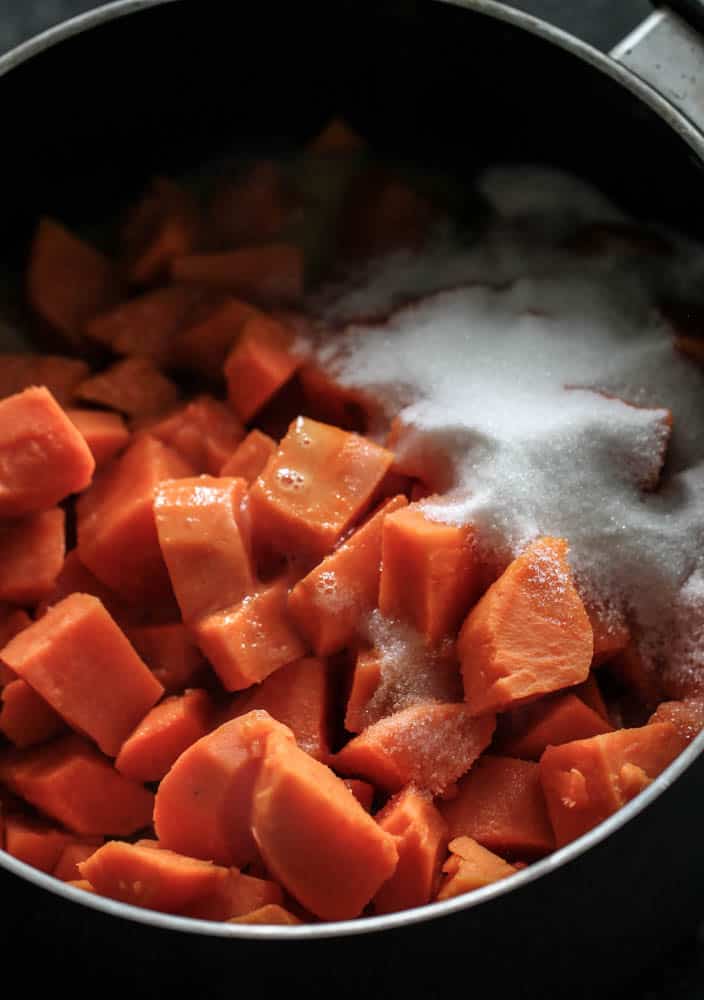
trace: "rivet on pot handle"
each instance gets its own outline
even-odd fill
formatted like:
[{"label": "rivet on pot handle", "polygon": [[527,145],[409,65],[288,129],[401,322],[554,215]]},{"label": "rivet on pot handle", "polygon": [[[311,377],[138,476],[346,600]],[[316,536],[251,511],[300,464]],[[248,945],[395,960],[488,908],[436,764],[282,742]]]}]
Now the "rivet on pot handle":
[{"label": "rivet on pot handle", "polygon": [[651,85],[704,132],[704,0],[672,0],[669,4],[658,9],[617,45],[611,52],[612,57]]}]

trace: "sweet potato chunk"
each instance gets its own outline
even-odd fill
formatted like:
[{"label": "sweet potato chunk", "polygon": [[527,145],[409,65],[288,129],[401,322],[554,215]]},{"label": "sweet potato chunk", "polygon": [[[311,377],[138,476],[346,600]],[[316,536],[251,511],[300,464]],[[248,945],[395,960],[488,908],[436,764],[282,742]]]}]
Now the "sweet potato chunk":
[{"label": "sweet potato chunk", "polygon": [[612,731],[613,727],[575,694],[568,692],[518,708],[508,714],[511,718],[502,717],[502,725],[506,727],[500,745],[502,753],[509,756],[538,761],[548,745],[558,745],[575,740],[584,739]]},{"label": "sweet potato chunk", "polygon": [[250,828],[253,789],[269,737],[274,734],[294,748],[294,738],[291,732],[264,712],[254,711],[224,724],[200,739],[181,754],[159,785],[154,808],[154,823],[160,845],[188,856],[213,861],[217,864],[244,866],[256,857],[256,848]]},{"label": "sweet potato chunk", "polygon": [[90,736],[106,754],[115,755],[126,738],[164,691],[99,600],[89,595],[75,593],[49,609],[45,615],[10,641],[1,652],[3,661],[35,690],[72,727]]},{"label": "sweet potato chunk", "polygon": [[127,358],[92,376],[81,383],[75,394],[81,400],[119,411],[129,418],[138,419],[158,416],[176,405],[179,399],[179,391],[175,384],[166,376],[147,358]]},{"label": "sweet potato chunk", "polygon": [[136,298],[130,299],[92,318],[85,326],[84,331],[87,337],[107,347],[116,354],[131,357],[147,358],[158,364],[168,364],[172,359],[172,346],[176,336],[203,293],[190,286],[171,285],[144,293]]},{"label": "sweet potato chunk", "polygon": [[[51,605],[76,592],[89,594],[100,599],[109,613],[122,627],[133,620],[135,615],[139,616],[141,609],[136,609],[122,600],[93,574],[80,560],[76,549],[72,549],[66,556],[51,592],[38,607],[36,617],[41,617]],[[0,650],[4,643],[0,635]]]},{"label": "sweet potato chunk", "polygon": [[255,307],[241,300],[227,296],[214,303],[204,304],[192,315],[188,325],[175,336],[173,348],[174,361],[180,366],[198,373],[214,381],[221,381],[226,359],[247,321],[260,313]]},{"label": "sweet potato chunk", "polygon": [[63,730],[64,722],[54,709],[21,678],[17,678],[3,687],[0,696],[0,730],[17,748],[25,748],[36,744],[45,742]]},{"label": "sweet potato chunk", "polygon": [[203,394],[159,422],[149,426],[149,433],[179,453],[197,472],[217,476],[223,465],[242,440],[244,431],[238,419],[227,406],[210,396]]},{"label": "sweet potato chunk", "polygon": [[327,554],[350,526],[364,511],[393,460],[393,453],[357,435],[304,418],[298,418],[291,425],[279,448],[251,489],[251,511],[255,535],[264,535],[273,546],[290,553],[303,552],[319,558]]},{"label": "sweet potato chunk", "polygon": [[509,857],[534,858],[549,853],[555,845],[540,780],[539,764],[507,757],[485,756],[477,762],[470,772],[458,783],[457,796],[441,805],[441,811],[448,825],[450,838],[468,836],[490,850]]},{"label": "sweet potato chunk", "polygon": [[517,869],[492,852],[483,847],[471,838],[463,836],[451,841],[450,846],[451,855],[443,867],[445,877],[436,898],[440,900],[448,899],[477,889],[515,874]]},{"label": "sweet potato chunk", "polygon": [[15,517],[52,507],[69,495],[84,490],[90,483],[96,465],[84,439],[46,388],[37,387],[0,401],[0,517]]},{"label": "sweet potato chunk", "polygon": [[515,702],[538,696],[586,680],[593,653],[592,629],[584,606],[574,586],[567,558],[567,544],[561,539],[543,538],[529,546],[488,590],[470,612],[461,630],[458,643],[467,704],[474,714],[505,708]]},{"label": "sweet potato chunk", "polygon": [[348,698],[344,723],[346,730],[353,733],[360,733],[373,721],[368,717],[367,708],[382,679],[382,659],[376,650],[363,650],[358,651]]},{"label": "sweet potato chunk", "polygon": [[243,535],[241,506],[246,493],[246,485],[243,480],[202,476],[196,478],[174,479],[157,485],[154,496],[154,512],[160,546],[184,621],[189,622],[241,601],[255,588],[246,539]]},{"label": "sweet potato chunk", "polygon": [[0,600],[25,605],[33,604],[48,596],[52,591],[63,565],[65,550],[65,516],[62,508],[52,508],[41,513],[30,515],[24,518],[0,523]]},{"label": "sweet potato chunk", "polygon": [[52,872],[53,876],[61,881],[70,882],[79,880],[81,876],[78,865],[89,858],[97,851],[101,844],[99,840],[95,843],[76,841],[71,841],[64,847]]},{"label": "sweet potato chunk", "polygon": [[122,237],[124,252],[124,270],[129,281],[135,284],[149,284],[167,275],[171,261],[196,249],[199,237],[199,223],[197,207],[192,195],[170,179],[157,177],[139,202],[130,213],[123,228]]},{"label": "sweet potato chunk", "polygon": [[116,772],[109,761],[83,739],[73,734],[53,742],[26,750],[10,750],[0,754],[0,780],[9,789],[75,833],[85,835],[128,836],[150,824],[155,796],[142,786],[130,781]]},{"label": "sweet potato chunk", "polygon": [[9,815],[5,820],[5,849],[11,856],[48,874],[52,873],[64,849],[71,840],[71,834],[52,826],[44,821],[20,816]]},{"label": "sweet potato chunk", "polygon": [[297,925],[302,922],[286,909],[277,904],[268,904],[239,917],[231,918],[228,922],[238,924],[266,924],[289,925]]},{"label": "sweet potato chunk", "polygon": [[321,132],[310,141],[306,148],[306,153],[320,155],[333,155],[353,153],[366,148],[366,141],[346,123],[343,118],[333,117],[324,127]]},{"label": "sweet potato chunk", "polygon": [[23,354],[1,353],[0,358],[0,398],[11,396],[33,386],[45,386],[61,406],[69,405],[79,384],[88,377],[90,369],[87,363],[78,359],[59,355],[27,353]]},{"label": "sweet potato chunk", "polygon": [[293,375],[300,364],[300,359],[290,351],[292,336],[283,324],[267,316],[257,314],[246,321],[236,343],[226,359],[224,370],[230,403],[240,419],[246,423],[264,406]]},{"label": "sweet potato chunk", "polygon": [[195,904],[189,907],[188,916],[196,918],[222,921],[235,919],[263,907],[280,906],[284,900],[283,892],[275,882],[241,873],[237,868],[231,867],[229,871],[228,878],[216,886],[215,891],[210,893]]},{"label": "sweet potato chunk", "polygon": [[81,561],[107,586],[128,601],[160,601],[171,594],[170,580],[159,544],[153,508],[154,491],[161,481],[193,475],[191,467],[174,451],[148,435],[137,438],[122,456],[104,472],[77,505],[78,553]]},{"label": "sweet potato chunk", "polygon": [[304,280],[302,251],[297,247],[283,242],[248,247],[217,253],[206,253],[186,255],[174,260],[171,266],[171,276],[173,281],[199,283],[206,287],[224,290],[245,298],[266,303],[287,302],[296,302],[302,297]]},{"label": "sweet potato chunk", "polygon": [[344,783],[367,812],[371,812],[375,793],[374,787],[370,783],[357,779],[343,779]]},{"label": "sweet potato chunk", "polygon": [[161,625],[146,625],[129,628],[128,637],[139,654],[152,671],[159,682],[169,694],[180,692],[194,684],[205,665],[205,660],[190,634],[189,629],[180,622]]},{"label": "sweet potato chunk", "polygon": [[227,691],[241,690],[261,681],[280,668],[304,656],[306,651],[304,644],[290,623],[287,610],[288,579],[282,578],[243,600],[240,604],[208,615],[194,624],[193,632],[202,651],[213,667]]},{"label": "sweet potato chunk", "polygon": [[446,853],[447,829],[444,820],[428,796],[408,787],[396,796],[377,814],[376,819],[382,829],[395,837],[399,858],[395,872],[376,894],[373,903],[374,913],[388,913],[423,905],[429,902],[435,893],[439,879],[440,869]]},{"label": "sweet potato chunk", "polygon": [[694,697],[676,701],[662,702],[650,718],[648,723],[662,723],[666,722],[672,724],[686,742],[691,742],[704,727],[704,698],[698,697]]},{"label": "sweet potato chunk", "polygon": [[663,722],[630,729],[624,729],[587,739],[547,748],[540,761],[540,773],[549,813],[558,846],[567,844],[604,820],[637,794],[668,766],[688,742],[671,723]]},{"label": "sweet potato chunk", "polygon": [[224,476],[242,477],[249,486],[256,480],[263,470],[268,460],[277,450],[278,446],[272,438],[258,430],[254,428],[236,448],[221,468],[219,475]]},{"label": "sweet potato chunk", "polygon": [[492,739],[496,720],[492,715],[473,718],[463,704],[418,704],[393,714],[368,727],[338,752],[333,764],[342,774],[362,777],[380,788],[394,792],[411,783],[434,794],[441,793],[467,771]]},{"label": "sweet potato chunk", "polygon": [[382,830],[364,810],[339,778],[328,767],[279,737],[268,743],[256,783],[252,812],[252,830],[264,863],[283,887],[313,914],[327,920],[349,919],[358,916],[380,887],[394,872],[398,858],[394,837]]},{"label": "sweet potato chunk", "polygon": [[287,187],[281,167],[273,161],[263,160],[256,163],[239,179],[223,181],[215,191],[210,212],[213,227],[223,247],[234,247],[278,238],[295,211],[295,200]]},{"label": "sweet potato chunk", "polygon": [[339,247],[345,257],[356,260],[378,256],[401,249],[419,250],[428,239],[435,215],[434,207],[426,198],[395,176],[380,168],[371,168],[355,179],[346,196],[341,215],[339,230]]},{"label": "sweet potato chunk", "polygon": [[317,655],[324,656],[337,652],[352,642],[364,617],[372,611],[377,602],[381,571],[382,533],[387,516],[406,506],[406,497],[397,496],[387,502],[343,544],[328,556],[291,590],[288,603],[289,610],[299,629],[310,641]]},{"label": "sweet potato chunk", "polygon": [[66,410],[66,414],[85,440],[95,461],[97,467],[102,466],[124,449],[129,442],[130,434],[124,420],[119,414],[99,410],[81,409],[70,408]]}]

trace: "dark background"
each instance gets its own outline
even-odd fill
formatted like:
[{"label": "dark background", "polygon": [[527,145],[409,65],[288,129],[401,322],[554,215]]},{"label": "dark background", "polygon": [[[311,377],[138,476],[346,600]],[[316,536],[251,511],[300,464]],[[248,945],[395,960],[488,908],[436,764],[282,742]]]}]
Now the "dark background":
[{"label": "dark background", "polygon": [[[512,5],[547,20],[604,50],[608,50],[646,16],[651,8],[647,0],[517,0]],[[649,971],[624,996],[631,1000],[693,1000],[704,996],[704,947],[698,943],[698,928],[692,927],[690,938],[682,943],[666,963]],[[96,6],[88,0],[0,0],[0,53],[62,20]],[[72,933],[71,928],[51,928],[43,926],[38,913],[35,927],[26,929],[28,939],[34,934],[60,935]],[[90,978],[90,957],[86,955],[86,968],[75,970],[77,985],[85,974]],[[7,978],[13,965],[13,957],[5,954],[5,972]],[[99,993],[110,996],[109,983],[104,983]],[[41,964],[41,940],[36,940],[38,959]],[[158,983],[154,982],[155,997],[160,995]],[[237,994],[237,981],[232,981],[233,995]],[[0,949],[2,949],[2,923],[0,919]],[[190,985],[189,996],[197,996]]]}]

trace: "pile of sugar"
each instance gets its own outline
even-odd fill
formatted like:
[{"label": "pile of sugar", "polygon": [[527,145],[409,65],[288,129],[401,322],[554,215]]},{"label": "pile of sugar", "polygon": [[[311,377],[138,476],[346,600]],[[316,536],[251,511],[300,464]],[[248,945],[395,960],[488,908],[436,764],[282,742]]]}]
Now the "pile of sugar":
[{"label": "pile of sugar", "polygon": [[[481,546],[504,564],[538,535],[565,536],[576,580],[587,601],[627,616],[649,661],[673,676],[689,676],[704,669],[704,374],[672,348],[672,332],[655,304],[663,294],[678,295],[704,276],[704,252],[668,235],[674,250],[668,255],[628,253],[621,247],[590,256],[566,249],[566,242],[584,223],[625,221],[625,216],[583,182],[544,170],[491,170],[478,183],[493,210],[491,221],[473,244],[460,246],[445,232],[420,256],[399,254],[380,260],[348,287],[331,289],[318,301],[322,334],[309,345],[343,384],[368,391],[380,401],[387,421],[399,415],[401,430],[396,448],[399,464],[411,473],[433,469],[435,495],[423,503],[427,514],[440,521],[475,525]],[[655,481],[669,437],[666,408],[673,412],[674,428],[659,489],[645,493],[643,485]]]}]

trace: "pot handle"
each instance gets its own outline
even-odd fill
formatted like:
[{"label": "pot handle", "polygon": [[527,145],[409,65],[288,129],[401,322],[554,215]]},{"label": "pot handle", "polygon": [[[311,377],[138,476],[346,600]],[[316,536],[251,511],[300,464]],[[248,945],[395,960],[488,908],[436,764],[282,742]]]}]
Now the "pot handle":
[{"label": "pot handle", "polygon": [[667,6],[659,7],[612,50],[611,56],[656,89],[659,93],[686,115],[700,130],[704,132],[704,0],[669,0]]}]

